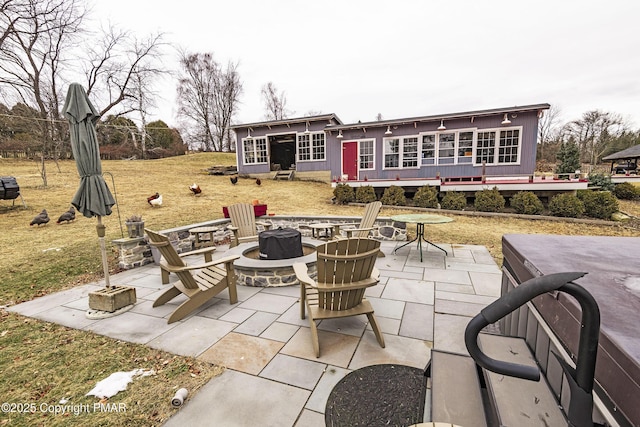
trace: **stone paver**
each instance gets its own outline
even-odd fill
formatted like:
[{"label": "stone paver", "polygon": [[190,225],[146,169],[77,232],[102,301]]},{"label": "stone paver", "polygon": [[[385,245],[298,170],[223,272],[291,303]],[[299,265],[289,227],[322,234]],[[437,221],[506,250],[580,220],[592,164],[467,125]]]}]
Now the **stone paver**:
[{"label": "stone paver", "polygon": [[[230,305],[228,291],[224,291],[182,320],[168,326],[167,318],[185,298],[179,297],[161,307],[152,308],[152,301],[168,288],[161,284],[159,266],[149,265],[114,275],[111,282],[136,287],[137,303],[131,310],[117,316],[97,320],[87,319],[88,293],[104,286],[100,282],[77,287],[8,308],[12,312],[108,336],[120,340],[139,343],[177,354],[193,356],[226,367],[224,373],[214,378],[194,395],[189,395],[187,401],[167,422],[165,426],[202,425],[249,426],[324,426],[324,410],[329,394],[337,382],[352,370],[375,364],[396,363],[423,369],[430,360],[432,348],[466,354],[463,339],[464,328],[472,316],[497,297],[500,291],[500,270],[483,246],[438,244],[449,252],[449,256],[429,245],[423,246],[423,262],[414,243],[394,253],[396,242],[383,242],[381,247],[386,256],[378,259],[376,265],[381,273],[380,283],[368,289],[366,294],[373,307],[385,340],[385,348],[380,347],[365,316],[324,321],[319,323],[321,358],[316,358],[310,338],[309,320],[300,318],[299,286],[264,288],[238,286],[238,303]],[[215,257],[224,256],[225,246],[216,250]]]},{"label": "stone paver", "polygon": [[259,374],[266,365],[272,360],[282,347],[283,343],[262,338],[244,335],[232,332],[227,335],[200,355],[199,359],[215,364],[222,365],[229,368],[255,375]]},{"label": "stone paver", "polygon": [[179,411],[164,424],[165,427],[204,426],[244,427],[249,426],[270,426],[274,427],[293,426],[311,393],[310,391],[229,369],[219,376],[214,378],[199,391],[195,396],[191,397]]}]

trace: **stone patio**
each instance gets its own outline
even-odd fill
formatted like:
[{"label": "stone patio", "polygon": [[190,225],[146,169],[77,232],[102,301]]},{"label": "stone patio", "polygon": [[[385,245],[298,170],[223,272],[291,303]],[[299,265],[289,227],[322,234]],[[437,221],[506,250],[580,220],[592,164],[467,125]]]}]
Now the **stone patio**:
[{"label": "stone patio", "polygon": [[[500,295],[501,271],[484,246],[437,244],[448,251],[449,256],[430,246],[425,250],[423,263],[413,244],[394,252],[397,242],[382,242],[382,249],[386,257],[378,258],[376,266],[381,272],[381,282],[367,291],[384,335],[386,348],[380,348],[364,316],[324,321],[318,327],[322,357],[316,358],[313,352],[307,320],[299,319],[299,286],[261,288],[238,286],[238,303],[230,305],[226,291],[183,320],[169,325],[166,319],[180,302],[180,298],[162,307],[152,308],[152,302],[163,290],[159,267],[152,264],[126,271],[111,277],[112,284],[136,287],[137,303],[132,309],[116,317],[94,320],[87,319],[88,293],[103,287],[103,283],[92,283],[13,306],[9,310],[23,315],[144,345],[226,366],[226,372],[212,380],[194,395],[190,394],[186,402],[167,422],[165,426],[204,425],[247,426],[324,426],[324,411],[327,398],[334,385],[350,371],[374,364],[392,363],[424,368],[430,359],[431,348],[464,353],[463,332],[469,319]],[[224,257],[227,247],[220,246],[213,257]]]}]

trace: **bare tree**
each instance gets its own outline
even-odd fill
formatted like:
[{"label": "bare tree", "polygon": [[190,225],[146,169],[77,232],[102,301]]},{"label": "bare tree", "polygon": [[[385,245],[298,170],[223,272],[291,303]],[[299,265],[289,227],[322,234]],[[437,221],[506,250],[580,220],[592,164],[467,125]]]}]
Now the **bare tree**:
[{"label": "bare tree", "polygon": [[283,91],[279,93],[273,82],[269,82],[263,86],[261,91],[262,97],[266,112],[264,117],[269,120],[281,120],[287,118],[290,113],[286,108],[286,104],[287,102],[285,92]]},{"label": "bare tree", "polygon": [[56,121],[60,119],[59,110],[61,103],[61,87],[62,83],[61,70],[65,64],[65,54],[73,41],[82,30],[81,26],[86,11],[82,5],[73,0],[25,0],[18,9],[5,8],[2,13],[10,26],[4,36],[0,51],[0,83],[11,98],[27,105],[36,107],[40,116],[36,122],[40,128],[42,143],[40,173],[45,187],[47,183],[45,159],[49,152],[56,152],[53,143],[59,145],[63,139]]},{"label": "bare tree", "polygon": [[597,110],[593,110],[584,113],[581,119],[575,120],[566,125],[566,130],[569,136],[575,140],[580,148],[580,152],[582,161],[588,162],[593,166],[597,163],[609,144],[627,130],[627,126],[620,115],[614,113],[604,112]]},{"label": "bare tree", "polygon": [[224,71],[215,60],[212,53],[192,53],[182,52],[180,59],[183,74],[179,80],[177,89],[178,113],[191,125],[193,130],[190,134],[191,141],[200,141],[202,150],[220,151],[231,146],[231,141],[229,129],[233,117],[236,112],[239,98],[242,88],[236,64],[230,62]]},{"label": "bare tree", "polygon": [[87,93],[97,100],[96,105],[105,105],[100,114],[104,115],[118,106],[121,112],[139,111],[149,105],[143,98],[147,85],[153,77],[162,72],[160,57],[161,35],[156,35],[140,41],[126,33],[113,30],[99,44],[87,41],[90,35],[83,24],[88,13],[82,0],[0,0],[0,89],[4,97],[11,102],[21,102],[39,111],[39,118],[34,122],[39,128],[42,142],[41,159],[41,174],[45,187],[47,183],[45,158],[51,156],[55,161],[68,140],[66,123],[60,112],[64,99],[63,88],[78,71],[74,68],[78,62],[83,63],[82,54],[77,48],[79,36],[84,36],[83,46],[98,46],[88,52],[88,63],[84,65],[88,81]]},{"label": "bare tree", "polygon": [[558,141],[562,132],[562,128],[560,124],[561,112],[560,108],[554,105],[552,105],[547,111],[543,113],[542,117],[539,121],[538,128],[538,139],[540,159],[544,159],[547,146],[550,144]]},{"label": "bare tree", "polygon": [[538,130],[538,144],[544,144],[550,142],[556,139],[560,130],[561,109],[553,104],[542,116],[539,121]]},{"label": "bare tree", "polygon": [[143,108],[149,107],[151,83],[155,79],[168,71],[162,65],[164,41],[162,33],[151,35],[143,39],[134,38],[129,32],[118,30],[112,27],[103,34],[100,44],[89,51],[88,63],[85,69],[85,75],[87,79],[87,94],[92,95],[101,101],[100,105],[105,105],[100,112],[101,117],[105,115],[117,106],[121,115],[132,112],[138,112]]},{"label": "bare tree", "polygon": [[237,63],[229,62],[227,65],[226,70],[221,73],[215,81],[214,102],[214,111],[215,127],[214,132],[221,151],[229,151],[232,144],[232,137],[230,128],[233,117],[237,111],[238,102],[242,91],[242,86],[237,68]]},{"label": "bare tree", "polygon": [[[84,71],[86,76],[88,89],[87,93],[97,98],[104,106],[100,112],[102,117],[112,110],[117,110],[117,117],[134,112],[139,113],[141,121],[140,132],[140,148],[144,159],[146,155],[147,127],[147,117],[150,110],[156,107],[155,99],[159,96],[153,89],[153,84],[157,78],[170,72],[162,66],[164,41],[162,33],[154,34],[142,39],[135,38],[128,32],[111,26],[103,33],[99,43],[88,51],[88,60]],[[138,137],[132,134],[134,145],[137,145]]]},{"label": "bare tree", "polygon": [[25,18],[26,16],[19,12],[22,10],[28,10],[26,1],[21,0],[2,0],[0,3],[0,50],[4,42],[10,35],[14,31],[20,20]]}]

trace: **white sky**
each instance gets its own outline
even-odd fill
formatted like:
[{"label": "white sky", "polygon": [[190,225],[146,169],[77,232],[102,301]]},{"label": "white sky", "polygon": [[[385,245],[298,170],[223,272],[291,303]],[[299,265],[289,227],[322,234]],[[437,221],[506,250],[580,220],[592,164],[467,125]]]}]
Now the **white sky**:
[{"label": "white sky", "polygon": [[[94,17],[130,30],[142,36],[151,32],[165,31],[167,41],[173,45],[186,47],[190,52],[212,52],[219,63],[238,62],[243,91],[237,123],[263,121],[265,114],[261,96],[261,87],[269,81],[286,94],[288,108],[296,118],[309,112],[334,113],[345,123],[373,121],[380,112],[384,120],[549,102],[559,107],[563,121],[577,119],[586,111],[596,109],[621,114],[636,130],[640,123],[640,0],[541,0],[524,2],[499,0],[323,0],[314,2],[301,0],[230,0],[226,1],[180,0],[97,0],[93,11]],[[155,117],[175,126],[175,81],[162,81],[162,100]],[[177,56],[171,50],[165,62],[177,69]]]}]

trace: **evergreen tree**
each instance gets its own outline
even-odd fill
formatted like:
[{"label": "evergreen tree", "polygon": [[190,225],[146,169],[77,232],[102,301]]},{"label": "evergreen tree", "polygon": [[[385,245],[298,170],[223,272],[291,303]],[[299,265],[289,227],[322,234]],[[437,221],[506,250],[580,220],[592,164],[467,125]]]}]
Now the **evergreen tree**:
[{"label": "evergreen tree", "polygon": [[560,174],[569,173],[573,173],[577,170],[579,170],[581,166],[579,158],[579,151],[577,145],[571,141],[562,143],[558,152],[557,155],[558,164],[556,168],[556,173]]}]

